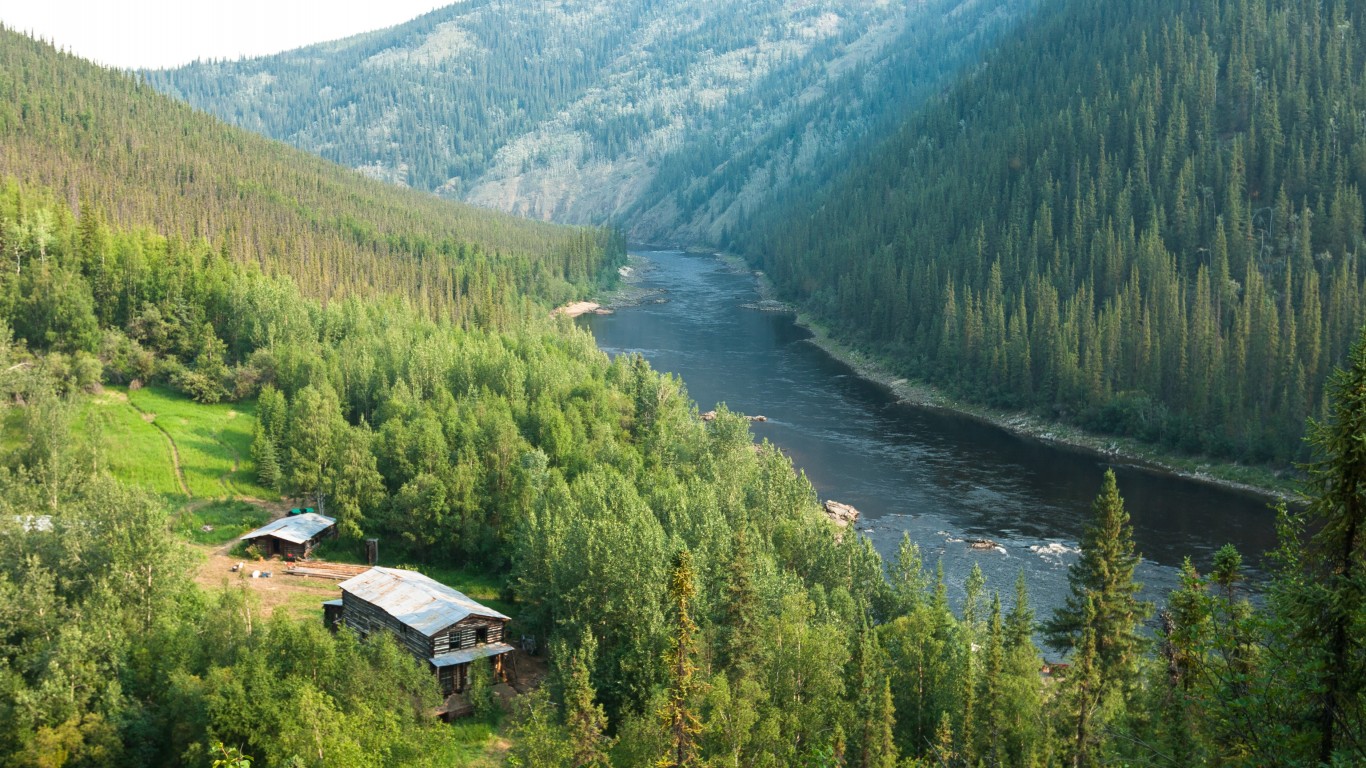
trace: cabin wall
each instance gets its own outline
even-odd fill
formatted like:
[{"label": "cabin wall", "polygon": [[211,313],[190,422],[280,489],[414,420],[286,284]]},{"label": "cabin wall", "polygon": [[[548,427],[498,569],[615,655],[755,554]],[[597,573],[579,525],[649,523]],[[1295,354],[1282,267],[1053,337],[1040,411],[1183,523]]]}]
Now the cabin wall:
[{"label": "cabin wall", "polygon": [[442,694],[448,696],[453,693],[463,692],[467,684],[469,664],[460,664],[442,667],[438,669],[438,676]]},{"label": "cabin wall", "polygon": [[335,632],[340,622],[342,622],[344,609],[342,605],[324,604],[324,626]]},{"label": "cabin wall", "polygon": [[487,630],[487,637],[482,643],[496,643],[504,641],[504,629],[505,621],[487,617],[471,616],[437,633],[433,638],[433,656],[463,648],[469,648],[477,645],[478,630],[482,628]]},{"label": "cabin wall", "polygon": [[[341,615],[344,623],[363,637],[386,630],[407,650],[421,661],[455,650],[505,641],[505,621],[488,617],[471,616],[442,630],[430,639],[403,624],[386,612],[371,603],[344,591],[342,597]],[[436,668],[437,675],[444,694],[463,691],[467,685],[469,664],[460,664]],[[495,679],[504,679],[503,659],[499,656],[491,659]],[[480,629],[485,630],[486,638],[480,638]]]},{"label": "cabin wall", "polygon": [[347,592],[343,592],[343,615],[345,624],[354,629],[363,637],[378,631],[388,631],[405,648],[421,661],[425,661],[436,654],[432,652],[432,643],[427,637],[403,624],[389,614],[370,603]]},{"label": "cabin wall", "polygon": [[311,541],[305,544],[298,544],[271,536],[263,536],[253,542],[265,557],[293,555],[297,558],[306,558],[316,541]]},{"label": "cabin wall", "polygon": [[[468,684],[469,672],[472,663],[452,665],[437,668],[438,677],[442,694],[448,696],[453,693],[463,693]],[[496,656],[488,657],[493,682],[507,682],[509,678],[505,661],[505,655],[501,654]]]},{"label": "cabin wall", "polygon": [[307,559],[315,548],[325,539],[336,537],[336,525],[328,528],[313,538],[303,543],[295,543],[270,535],[261,536],[253,542],[265,557],[277,555],[281,556],[292,555],[297,558]]}]

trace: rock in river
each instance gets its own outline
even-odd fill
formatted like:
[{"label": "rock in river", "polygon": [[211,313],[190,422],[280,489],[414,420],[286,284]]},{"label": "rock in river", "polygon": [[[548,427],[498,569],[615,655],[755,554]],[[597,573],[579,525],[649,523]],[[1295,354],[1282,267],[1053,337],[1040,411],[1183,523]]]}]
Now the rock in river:
[{"label": "rock in river", "polygon": [[824,509],[828,517],[839,526],[846,527],[857,521],[860,514],[858,510],[850,505],[832,500],[828,500],[824,502]]}]

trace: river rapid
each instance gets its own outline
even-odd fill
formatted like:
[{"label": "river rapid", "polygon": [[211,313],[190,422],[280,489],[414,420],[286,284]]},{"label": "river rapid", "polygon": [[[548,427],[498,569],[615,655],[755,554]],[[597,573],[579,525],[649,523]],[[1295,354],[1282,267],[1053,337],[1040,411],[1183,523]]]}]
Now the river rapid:
[{"label": "river rapid", "polygon": [[[579,319],[608,354],[640,353],[657,369],[679,375],[702,412],[723,403],[732,410],[769,419],[751,426],[755,439],[773,442],[807,475],[820,497],[853,505],[863,513],[858,527],[885,557],[893,556],[903,533],[920,545],[928,569],[942,559],[950,595],[957,600],[973,564],[979,564],[1007,609],[1013,602],[1013,580],[1023,571],[1037,616],[1045,617],[1067,597],[1067,567],[1077,559],[1077,546],[1106,467],[1114,467],[1134,527],[1144,599],[1161,603],[1177,583],[1177,570],[1188,555],[1204,573],[1219,546],[1234,543],[1259,579],[1264,553],[1275,546],[1274,515],[1264,498],[1115,461],[1108,457],[1014,434],[964,415],[902,403],[882,386],[867,381],[808,341],[810,333],[796,325],[792,313],[761,311],[753,274],[736,270],[715,257],[672,251],[636,251],[631,281],[644,298],[609,315],[586,315]],[[969,548],[970,539],[990,539],[1000,546],[983,550]]]}]

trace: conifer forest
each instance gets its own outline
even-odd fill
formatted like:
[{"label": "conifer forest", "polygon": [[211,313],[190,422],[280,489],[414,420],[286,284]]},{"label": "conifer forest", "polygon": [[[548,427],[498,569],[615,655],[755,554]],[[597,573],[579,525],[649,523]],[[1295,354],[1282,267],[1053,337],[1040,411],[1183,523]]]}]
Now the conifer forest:
[{"label": "conifer forest", "polygon": [[[1001,766],[1366,766],[1366,202],[1366,5],[1352,0],[931,0],[921,4],[779,0],[730,5],[687,0],[463,1],[389,29],[272,56],[140,72],[107,67],[0,25],[0,768],[362,766],[975,768]],[[1191,553],[1169,594],[1144,593],[1124,483],[1098,458],[1089,513],[1055,611],[1037,611],[1025,578],[994,584],[977,567],[960,583],[912,536],[881,554],[859,528],[837,526],[794,458],[725,406],[703,414],[683,381],[630,349],[611,354],[557,306],[629,293],[627,237],[730,253],[836,344],[947,396],[1204,462],[1255,466],[1295,483],[1277,505],[1275,551]],[[368,540],[384,565],[419,571],[507,620],[508,663],[461,656],[467,675],[452,696],[408,636],[323,621],[346,586],[301,576],[237,537],[306,506],[336,523],[309,561],[365,570]]]}]

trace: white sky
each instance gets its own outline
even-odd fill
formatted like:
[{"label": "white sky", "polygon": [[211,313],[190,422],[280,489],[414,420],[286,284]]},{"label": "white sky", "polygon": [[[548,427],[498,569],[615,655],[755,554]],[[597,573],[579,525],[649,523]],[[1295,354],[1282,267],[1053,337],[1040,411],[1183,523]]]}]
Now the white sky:
[{"label": "white sky", "polygon": [[0,22],[7,28],[31,34],[82,57],[119,68],[172,67],[198,59],[229,59],[273,53],[399,24],[435,8],[453,3],[449,0],[0,0]]}]

